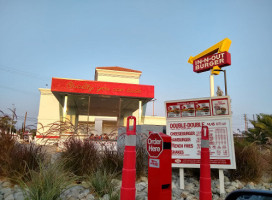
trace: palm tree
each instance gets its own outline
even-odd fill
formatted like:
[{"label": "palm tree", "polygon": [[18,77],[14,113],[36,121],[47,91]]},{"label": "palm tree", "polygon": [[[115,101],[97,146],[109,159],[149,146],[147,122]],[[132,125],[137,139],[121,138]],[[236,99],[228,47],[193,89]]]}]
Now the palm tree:
[{"label": "palm tree", "polygon": [[247,133],[245,134],[248,136],[247,139],[248,141],[253,142],[257,142],[261,144],[267,144],[271,143],[272,139],[272,115],[264,114],[261,114],[257,115],[257,120],[250,120],[251,124],[255,127],[249,129]]}]

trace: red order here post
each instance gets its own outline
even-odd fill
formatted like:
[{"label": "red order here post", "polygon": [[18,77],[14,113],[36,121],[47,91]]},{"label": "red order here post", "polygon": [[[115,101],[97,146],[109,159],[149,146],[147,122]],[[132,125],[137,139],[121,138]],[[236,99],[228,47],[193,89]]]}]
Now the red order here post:
[{"label": "red order here post", "polygon": [[199,199],[202,200],[212,200],[211,180],[210,171],[210,161],[209,142],[209,130],[208,126],[202,126],[201,135],[201,153],[200,172],[200,188]]},{"label": "red order here post", "polygon": [[172,196],[172,174],[171,157],[172,153],[171,148],[171,137],[162,133],[152,133],[152,131],[147,139],[148,164],[148,200],[171,200]]}]

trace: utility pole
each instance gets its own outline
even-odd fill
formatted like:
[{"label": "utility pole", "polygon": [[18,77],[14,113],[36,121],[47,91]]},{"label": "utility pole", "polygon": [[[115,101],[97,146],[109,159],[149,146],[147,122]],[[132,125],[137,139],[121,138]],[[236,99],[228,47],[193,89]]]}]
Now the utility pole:
[{"label": "utility pole", "polygon": [[249,131],[248,130],[247,118],[247,114],[244,114],[245,128],[245,132]]},{"label": "utility pole", "polygon": [[14,104],[11,105],[13,105],[12,116],[12,121],[10,127],[10,135],[12,135],[12,130],[14,122],[15,112],[16,114],[16,107],[15,109]]},{"label": "utility pole", "polygon": [[153,103],[153,117],[154,115],[154,102],[158,99],[153,98],[155,99],[152,99]]},{"label": "utility pole", "polygon": [[25,133],[26,121],[27,116],[27,112],[26,111],[25,116],[23,128],[23,135]]}]

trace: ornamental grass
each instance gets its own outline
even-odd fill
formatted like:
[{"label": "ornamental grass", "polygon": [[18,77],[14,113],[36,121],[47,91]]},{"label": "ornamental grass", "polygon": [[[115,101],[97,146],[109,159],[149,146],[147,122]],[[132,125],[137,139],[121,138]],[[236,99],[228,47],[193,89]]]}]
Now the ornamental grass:
[{"label": "ornamental grass", "polygon": [[70,172],[68,172],[64,169],[64,165],[65,161],[62,160],[62,161],[47,165],[43,163],[39,163],[39,170],[35,171],[31,170],[29,174],[31,179],[32,180],[27,183],[23,181],[22,180],[18,181],[23,191],[24,196],[26,200],[59,200],[62,193],[70,184],[74,183],[76,179],[75,178]]}]

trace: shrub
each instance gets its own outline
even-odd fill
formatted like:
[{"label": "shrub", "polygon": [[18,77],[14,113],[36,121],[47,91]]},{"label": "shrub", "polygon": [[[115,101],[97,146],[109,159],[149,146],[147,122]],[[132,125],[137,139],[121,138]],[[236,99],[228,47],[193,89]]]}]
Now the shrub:
[{"label": "shrub", "polygon": [[148,172],[148,154],[145,147],[141,146],[137,146],[136,149],[136,174],[137,178],[140,178],[142,176],[147,176]]},{"label": "shrub", "polygon": [[36,147],[33,143],[27,144],[23,144],[15,143],[15,142],[12,138],[7,135],[5,135],[1,137],[0,142],[2,145],[0,157],[0,175],[4,176],[8,178],[12,181],[13,181],[18,178],[20,178],[26,181],[30,179],[29,172],[31,170],[38,170],[39,166],[38,162],[43,162],[45,158],[45,153],[42,151],[41,146]]},{"label": "shrub", "polygon": [[105,172],[109,173],[118,175],[122,173],[123,161],[123,153],[121,152],[117,152],[113,150],[113,147],[105,147],[103,152],[102,152],[99,154],[100,158],[99,168],[103,171],[107,171]]},{"label": "shrub", "polygon": [[0,164],[1,162],[0,169],[0,176],[5,176],[5,174],[8,168],[7,164],[8,164],[10,158],[9,156],[10,152],[13,148],[15,144],[15,140],[8,134],[0,133]]},{"label": "shrub", "polygon": [[97,169],[98,164],[100,159],[99,160],[99,156],[98,151],[95,145],[92,141],[88,140],[80,141],[82,140],[78,139],[72,137],[69,139],[64,143],[65,151],[63,152],[61,157],[66,160],[65,164],[65,168],[70,170],[76,175],[81,176],[85,174],[89,174]]},{"label": "shrub", "polygon": [[254,181],[258,182],[262,176],[264,170],[266,165],[265,161],[262,156],[257,145],[255,143],[249,144],[242,140],[236,140],[235,143],[235,147],[236,165],[237,169],[235,170],[230,170],[230,178],[233,180],[238,179],[242,181]]},{"label": "shrub", "polygon": [[69,185],[74,182],[74,178],[70,173],[65,171],[63,166],[64,165],[59,162],[55,162],[54,164],[49,164],[47,167],[45,164],[41,163],[39,165],[39,172],[32,170],[30,172],[31,181],[27,184],[21,180],[19,182],[21,187],[22,187],[24,195],[26,200],[56,200],[60,199],[60,196],[63,190]]},{"label": "shrub", "polygon": [[[99,169],[108,173],[119,175],[122,173],[123,163],[123,159],[124,155],[122,150],[116,152],[113,147],[108,147],[104,146],[102,151],[98,151],[98,147],[94,143],[93,141],[89,140],[83,140],[85,141],[72,137],[64,143],[65,151],[63,152],[61,157],[67,160],[65,167],[70,170],[76,175],[81,176],[90,174],[98,169]],[[136,148],[136,167],[137,177],[143,176],[147,176],[148,160],[148,156],[145,147],[142,145],[138,145]]]},{"label": "shrub", "polygon": [[15,144],[11,151],[9,155],[10,157],[9,164],[8,162],[7,176],[11,178],[17,178],[19,177],[25,180],[30,180],[30,173],[29,175],[30,170],[38,170],[39,168],[39,162],[43,162],[45,159],[45,154],[42,150],[42,146],[36,146],[36,145],[32,143],[28,144],[22,144],[16,143],[18,144]]}]

